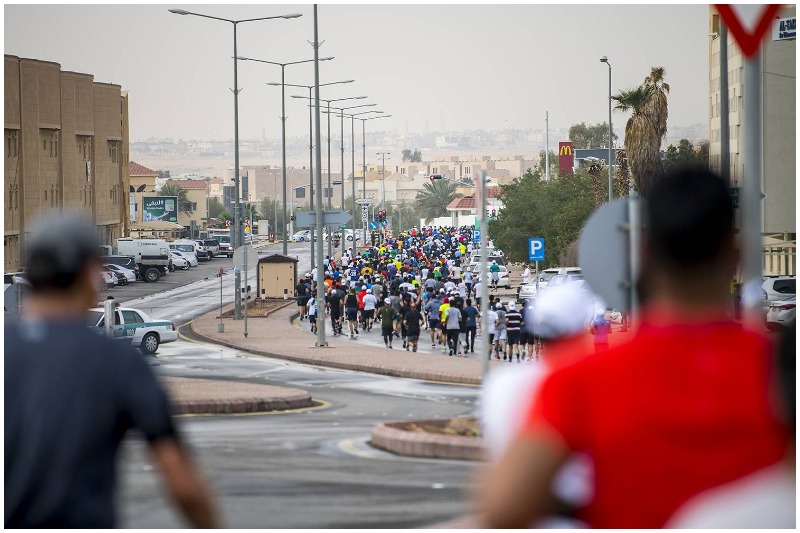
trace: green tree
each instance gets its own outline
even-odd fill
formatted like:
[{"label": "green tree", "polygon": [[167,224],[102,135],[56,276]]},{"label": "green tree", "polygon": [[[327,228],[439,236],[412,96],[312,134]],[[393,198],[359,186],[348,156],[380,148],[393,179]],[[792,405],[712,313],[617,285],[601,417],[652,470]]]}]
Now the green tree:
[{"label": "green tree", "polygon": [[641,196],[646,197],[655,182],[663,178],[664,172],[660,155],[660,147],[666,132],[666,124],[668,116],[667,95],[670,89],[669,85],[664,82],[665,71],[664,67],[653,67],[641,86],[621,92],[611,98],[617,102],[615,109],[622,112],[633,111],[627,122],[625,130],[625,147],[630,169],[636,188]]},{"label": "green tree", "polygon": [[[608,138],[609,130],[608,123],[604,122],[592,125],[588,125],[584,122],[572,125],[569,130],[569,138],[574,144],[574,149],[604,148],[608,148]],[[613,140],[617,141],[617,135],[613,133]]]},{"label": "green tree", "polygon": [[404,149],[402,152],[402,162],[422,162],[422,155],[420,150],[416,149],[412,151],[411,149]]},{"label": "green tree", "polygon": [[[550,177],[557,177],[559,169],[559,162],[557,154],[553,150],[549,150],[549,159]],[[545,176],[545,169],[547,161],[546,156],[546,150],[540,150],[538,164],[535,170],[543,177]]]},{"label": "green tree", "polygon": [[701,142],[696,148],[693,143],[685,139],[681,139],[677,146],[673,145],[669,145],[665,153],[664,168],[666,172],[676,168],[687,167],[708,167],[708,141]]},{"label": "green tree", "polygon": [[[257,217],[268,220],[272,228],[280,224],[280,218],[282,214],[282,211],[280,207],[280,203],[276,200],[271,199],[267,197],[263,197],[257,205]],[[289,215],[287,210],[287,220]]]},{"label": "green tree", "polygon": [[208,202],[209,218],[220,218],[221,214],[225,209],[222,203],[218,197],[209,197]]},{"label": "green tree", "polygon": [[387,215],[392,217],[393,226],[394,232],[407,230],[414,226],[418,226],[421,218],[415,205],[415,203],[408,202],[405,200],[401,200],[398,204],[393,206],[389,209],[387,209]]},{"label": "green tree", "polygon": [[437,217],[445,216],[449,213],[446,208],[453,200],[464,195],[456,192],[457,185],[449,180],[439,179],[424,184],[422,191],[417,194],[414,205],[418,212],[419,216],[428,222]]},{"label": "green tree", "polygon": [[527,262],[528,238],[542,236],[545,240],[545,261],[541,268],[573,265],[559,265],[563,257],[568,257],[583,226],[593,211],[595,200],[590,177],[584,169],[579,169],[574,174],[561,177],[553,177],[546,182],[538,171],[528,171],[520,178],[507,185],[501,186],[504,206],[498,218],[489,222],[489,234],[496,244],[506,252],[510,260]]},{"label": "green tree", "polygon": [[170,180],[165,183],[161,188],[158,194],[161,196],[176,196],[178,199],[178,209],[179,211],[188,215],[193,213],[192,204],[189,200],[187,191],[181,187],[176,181]]}]

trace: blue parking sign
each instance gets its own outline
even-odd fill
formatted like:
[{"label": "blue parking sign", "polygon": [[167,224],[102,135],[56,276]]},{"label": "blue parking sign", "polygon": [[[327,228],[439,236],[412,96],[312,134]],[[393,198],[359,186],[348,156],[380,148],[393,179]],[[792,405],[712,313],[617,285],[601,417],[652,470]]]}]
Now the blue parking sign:
[{"label": "blue parking sign", "polygon": [[481,231],[478,229],[474,229],[472,239],[473,243],[479,243],[481,238]]},{"label": "blue parking sign", "polygon": [[544,238],[529,238],[529,261],[542,261],[545,259]]}]

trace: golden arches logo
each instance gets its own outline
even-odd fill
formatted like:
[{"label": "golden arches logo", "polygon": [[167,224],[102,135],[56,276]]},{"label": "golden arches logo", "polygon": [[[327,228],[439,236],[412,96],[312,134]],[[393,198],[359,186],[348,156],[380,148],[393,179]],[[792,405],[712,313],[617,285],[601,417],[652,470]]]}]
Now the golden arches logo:
[{"label": "golden arches logo", "polygon": [[573,155],[573,151],[572,146],[568,144],[565,144],[560,146],[559,153],[561,156],[571,156]]}]

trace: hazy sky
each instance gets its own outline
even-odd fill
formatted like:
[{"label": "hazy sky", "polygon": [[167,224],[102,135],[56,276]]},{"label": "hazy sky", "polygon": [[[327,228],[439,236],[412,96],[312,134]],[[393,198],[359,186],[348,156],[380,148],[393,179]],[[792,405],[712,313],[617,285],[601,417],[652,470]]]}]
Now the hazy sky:
[{"label": "hazy sky", "polygon": [[[707,5],[351,5],[321,4],[319,12],[320,57],[332,55],[337,59],[321,64],[321,82],[353,79],[357,82],[323,89],[321,97],[336,98],[364,95],[393,117],[372,122],[370,128],[410,131],[472,129],[543,128],[545,111],[549,109],[551,129],[578,123],[607,121],[608,68],[598,58],[607,54],[613,66],[613,92],[640,84],[651,66],[664,66],[670,87],[669,119],[672,126],[707,122]],[[130,132],[132,141],[156,136],[188,139],[233,138],[233,31],[230,23],[168,13],[167,8],[175,7],[226,18],[239,19],[299,12],[302,18],[241,23],[238,32],[238,55],[281,62],[313,58],[313,20],[311,4],[256,5],[4,5],[5,54],[59,62],[64,70],[92,73],[97,81],[115,83],[130,92]],[[280,137],[280,88],[266,86],[266,81],[280,81],[280,66],[239,62],[240,137]],[[287,135],[307,135],[309,114],[301,101],[289,98],[291,94],[307,94],[307,90],[287,88]],[[286,67],[286,83],[313,84],[313,63]],[[614,125],[621,128],[628,116],[614,113]]]}]

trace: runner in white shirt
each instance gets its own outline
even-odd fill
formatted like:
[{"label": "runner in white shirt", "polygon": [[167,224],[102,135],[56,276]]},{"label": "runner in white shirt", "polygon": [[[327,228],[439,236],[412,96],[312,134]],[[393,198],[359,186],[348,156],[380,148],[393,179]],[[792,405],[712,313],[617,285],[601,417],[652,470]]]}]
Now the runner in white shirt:
[{"label": "runner in white shirt", "polygon": [[367,292],[363,299],[364,308],[365,314],[365,326],[367,331],[371,330],[372,323],[374,319],[374,313],[376,308],[377,302],[376,298],[372,292]]}]

